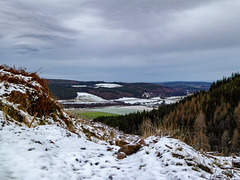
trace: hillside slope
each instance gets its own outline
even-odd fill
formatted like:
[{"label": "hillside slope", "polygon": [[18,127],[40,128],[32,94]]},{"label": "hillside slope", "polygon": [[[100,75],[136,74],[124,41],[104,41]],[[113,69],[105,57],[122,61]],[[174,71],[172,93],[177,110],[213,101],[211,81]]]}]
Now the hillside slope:
[{"label": "hillside slope", "polygon": [[186,91],[190,94],[191,94],[197,91],[205,90],[205,91],[209,90],[210,87],[212,83],[206,82],[196,82],[192,81],[194,82],[182,81],[173,81],[171,82],[156,83],[154,84],[158,84],[164,86],[174,88],[172,89],[182,90],[183,92]]},{"label": "hillside slope", "polygon": [[30,125],[32,120],[34,120],[32,126],[47,124],[53,124],[53,122],[64,127],[71,127],[71,120],[67,114],[63,112],[61,108],[51,96],[50,92],[46,84],[44,79],[42,79],[35,73],[29,73],[24,69],[20,68],[18,69],[5,66],[0,66],[0,110],[4,111],[7,119],[14,119],[17,123],[23,124]]},{"label": "hillside slope", "polygon": [[[209,91],[201,91],[194,94],[175,104],[159,107],[159,108],[149,112],[137,113],[124,116],[110,117],[100,117],[95,119],[95,121],[103,122],[114,127],[117,127],[127,133],[143,134],[145,131],[149,131],[154,134],[154,133],[169,134],[182,140],[191,145],[197,149],[216,151],[226,154],[233,153],[240,153],[240,137],[239,135],[240,129],[240,76],[237,72],[230,77],[213,83]],[[140,125],[148,125],[148,130]]]}]

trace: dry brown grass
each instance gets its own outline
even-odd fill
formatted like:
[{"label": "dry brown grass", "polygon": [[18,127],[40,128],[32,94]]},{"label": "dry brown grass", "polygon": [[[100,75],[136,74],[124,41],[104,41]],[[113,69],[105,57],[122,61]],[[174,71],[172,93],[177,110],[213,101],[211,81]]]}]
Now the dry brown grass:
[{"label": "dry brown grass", "polygon": [[140,128],[140,132],[141,136],[144,136],[142,137],[146,138],[150,136],[156,135],[157,133],[158,132],[156,127],[154,127],[151,121],[151,119],[147,119],[149,118],[145,119],[144,119],[141,124],[139,130]]},{"label": "dry brown grass", "polygon": [[[25,89],[26,93],[22,93],[18,91],[13,91],[9,94],[2,95],[10,102],[14,103],[17,107],[17,108],[26,112],[31,116],[37,113],[37,117],[41,119],[43,118],[52,117],[57,122],[59,117],[70,129],[72,127],[72,123],[70,119],[69,119],[63,114],[61,106],[53,99],[47,85],[45,80],[39,77],[36,72],[31,73],[27,72],[25,68],[21,68],[9,67],[5,65],[0,66],[0,70],[5,70],[3,71],[8,72],[11,74],[5,73],[0,73],[0,82],[4,82],[5,89],[8,89],[11,84],[16,84],[27,87]],[[7,112],[11,114],[14,118],[17,118],[19,113],[13,112],[12,108],[8,108]],[[32,79],[26,80],[22,76],[29,77]],[[34,81],[41,85],[40,86],[33,84]],[[17,75],[22,75],[18,77]],[[19,117],[18,120],[19,122]]]}]

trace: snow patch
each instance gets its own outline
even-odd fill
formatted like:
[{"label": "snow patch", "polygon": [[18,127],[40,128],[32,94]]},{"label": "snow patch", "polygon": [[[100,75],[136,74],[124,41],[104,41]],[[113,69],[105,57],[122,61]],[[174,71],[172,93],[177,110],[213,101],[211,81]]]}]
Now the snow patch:
[{"label": "snow patch", "polygon": [[109,83],[98,83],[100,84],[95,84],[96,88],[102,87],[103,88],[113,88],[124,87],[122,85]]},{"label": "snow patch", "polygon": [[87,85],[72,85],[72,87],[76,88],[87,87]]},{"label": "snow patch", "polygon": [[120,98],[113,101],[125,102],[124,103],[133,105],[134,104],[145,104],[157,102],[159,100],[149,99],[136,98],[130,97],[122,97],[124,98]]},{"label": "snow patch", "polygon": [[86,102],[107,102],[107,100],[103,99],[100,97],[89,93],[83,92],[77,92],[77,98],[75,98],[79,101]]}]

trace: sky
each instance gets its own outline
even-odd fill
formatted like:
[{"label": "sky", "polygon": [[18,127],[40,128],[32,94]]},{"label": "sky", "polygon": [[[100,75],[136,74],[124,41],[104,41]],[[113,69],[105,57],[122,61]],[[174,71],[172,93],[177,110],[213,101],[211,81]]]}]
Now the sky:
[{"label": "sky", "polygon": [[84,81],[93,80],[131,82],[153,82],[176,81],[214,81],[220,79],[224,76],[230,76],[232,72],[238,72],[240,68],[240,0],[126,0],[43,0],[39,1],[29,0],[0,0],[0,64],[6,64],[10,66],[23,67],[30,71],[38,71],[41,77],[45,78],[68,79]]}]

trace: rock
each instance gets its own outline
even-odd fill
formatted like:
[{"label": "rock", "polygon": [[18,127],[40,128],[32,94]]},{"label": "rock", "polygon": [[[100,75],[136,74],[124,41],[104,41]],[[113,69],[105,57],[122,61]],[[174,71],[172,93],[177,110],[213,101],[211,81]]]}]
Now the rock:
[{"label": "rock", "polygon": [[132,145],[128,144],[127,145],[123,145],[118,151],[118,153],[123,152],[127,155],[131,155],[137,152],[141,147],[141,145],[139,144]]},{"label": "rock", "polygon": [[145,146],[146,146],[146,144],[144,140],[145,139],[139,139],[137,142],[137,143],[142,145]]},{"label": "rock", "polygon": [[112,151],[114,148],[111,147],[107,147],[107,151]]},{"label": "rock", "polygon": [[236,168],[240,168],[240,160],[232,160],[232,166]]},{"label": "rock", "polygon": [[127,144],[130,144],[128,143],[123,140],[116,140],[115,143],[116,146],[120,146],[121,147]]},{"label": "rock", "polygon": [[126,158],[126,154],[123,152],[119,152],[117,155],[117,159],[122,159]]}]

